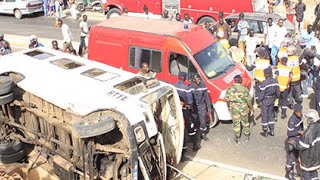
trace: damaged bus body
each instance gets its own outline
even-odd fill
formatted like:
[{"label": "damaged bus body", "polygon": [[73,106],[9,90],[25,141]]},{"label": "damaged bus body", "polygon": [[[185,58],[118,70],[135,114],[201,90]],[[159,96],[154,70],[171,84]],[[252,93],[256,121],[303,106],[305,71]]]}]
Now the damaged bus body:
[{"label": "damaged bus body", "polygon": [[[99,63],[49,49],[39,48],[19,52],[0,57],[0,97],[1,145],[6,146],[8,151],[13,143],[28,144],[32,152],[46,159],[46,163],[50,168],[45,170],[53,177],[61,179],[166,179],[167,173],[167,164],[175,165],[179,162],[182,150],[184,126],[179,97],[173,86],[155,79],[149,79]],[[4,163],[10,163],[24,158],[34,165],[38,158],[31,158],[31,153],[25,153],[27,148],[19,148],[20,156],[9,160],[5,157],[14,156],[16,152],[0,152],[0,161]]]}]

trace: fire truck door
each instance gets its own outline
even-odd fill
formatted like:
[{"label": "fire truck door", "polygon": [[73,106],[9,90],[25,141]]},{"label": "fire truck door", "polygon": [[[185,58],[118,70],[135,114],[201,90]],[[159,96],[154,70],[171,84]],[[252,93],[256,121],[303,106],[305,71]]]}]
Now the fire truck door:
[{"label": "fire truck door", "polygon": [[162,0],[162,9],[164,10],[168,10],[169,12],[169,14],[171,14],[175,17],[176,12],[177,13],[180,13],[180,0]]}]

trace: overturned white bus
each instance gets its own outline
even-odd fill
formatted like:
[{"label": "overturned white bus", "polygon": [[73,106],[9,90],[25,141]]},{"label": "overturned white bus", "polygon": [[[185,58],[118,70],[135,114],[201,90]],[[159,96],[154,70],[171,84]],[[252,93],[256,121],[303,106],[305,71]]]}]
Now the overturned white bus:
[{"label": "overturned white bus", "polygon": [[[42,179],[46,177],[62,179],[166,179],[167,172],[166,167],[167,163],[175,165],[179,162],[182,150],[184,126],[179,97],[173,86],[155,79],[149,79],[102,64],[46,48],[27,50],[0,57],[0,121],[1,125],[0,162],[5,163],[20,162],[29,163],[29,169],[21,173],[24,179],[30,178],[30,174],[37,174],[37,178]],[[43,161],[43,165],[36,161]]]}]

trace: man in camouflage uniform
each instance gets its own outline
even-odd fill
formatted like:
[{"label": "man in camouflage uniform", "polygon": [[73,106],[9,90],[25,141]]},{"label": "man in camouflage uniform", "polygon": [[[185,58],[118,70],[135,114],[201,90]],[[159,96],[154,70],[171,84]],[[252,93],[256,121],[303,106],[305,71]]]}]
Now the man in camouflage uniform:
[{"label": "man in camouflage uniform", "polygon": [[242,81],[242,79],[240,75],[236,75],[234,78],[235,84],[228,89],[226,93],[225,99],[227,100],[228,107],[230,108],[232,116],[233,124],[233,128],[235,135],[235,139],[236,143],[238,143],[240,139],[241,131],[241,123],[243,127],[243,132],[246,137],[246,142],[250,141],[249,140],[250,132],[250,124],[248,118],[248,114],[252,109],[251,98],[248,90],[245,86],[241,85]]}]

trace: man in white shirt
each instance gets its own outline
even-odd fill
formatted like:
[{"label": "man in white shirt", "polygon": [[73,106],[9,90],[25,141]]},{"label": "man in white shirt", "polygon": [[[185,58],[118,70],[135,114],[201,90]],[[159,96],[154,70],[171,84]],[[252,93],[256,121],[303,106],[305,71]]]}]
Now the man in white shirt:
[{"label": "man in white shirt", "polygon": [[79,53],[78,51],[79,56],[83,57],[83,51],[86,51],[87,47],[86,42],[85,44],[85,40],[88,36],[89,31],[88,26],[87,19],[87,15],[83,15],[83,19],[79,26],[80,26],[81,33],[80,38]]},{"label": "man in white shirt", "polygon": [[283,19],[279,19],[278,22],[278,26],[276,26],[275,40],[273,45],[271,49],[271,54],[272,66],[277,66],[277,61],[276,57],[279,50],[281,44],[284,40],[287,33],[287,29],[283,26]]},{"label": "man in white shirt", "polygon": [[269,52],[270,52],[275,40],[276,29],[276,25],[273,24],[273,20],[272,18],[268,18],[267,22],[267,26],[264,29],[264,33],[266,36],[266,43],[265,43],[268,47],[269,48]]},{"label": "man in white shirt", "polygon": [[73,50],[72,44],[72,40],[73,40],[72,36],[71,31],[68,25],[64,24],[62,20],[60,19],[58,19],[58,25],[61,29],[63,37],[64,44],[63,45],[63,50],[65,50],[68,46],[70,49],[70,46]]},{"label": "man in white shirt", "polygon": [[191,18],[190,18],[188,13],[187,12],[184,16],[184,18],[183,23],[186,24],[192,24],[193,23]]},{"label": "man in white shirt", "polygon": [[260,39],[258,37],[254,36],[254,31],[251,29],[249,29],[249,32],[245,39],[246,45],[246,61],[248,66],[251,66],[254,62],[256,59],[256,55],[255,50],[258,44],[259,45],[261,43]]}]

